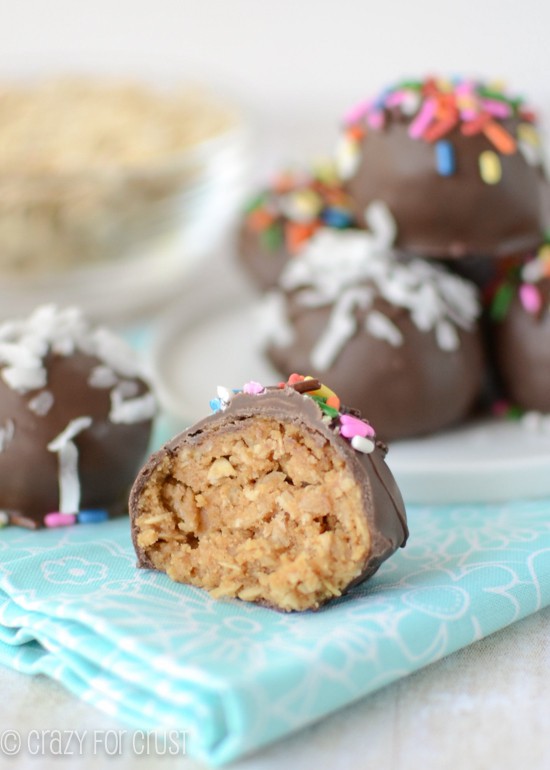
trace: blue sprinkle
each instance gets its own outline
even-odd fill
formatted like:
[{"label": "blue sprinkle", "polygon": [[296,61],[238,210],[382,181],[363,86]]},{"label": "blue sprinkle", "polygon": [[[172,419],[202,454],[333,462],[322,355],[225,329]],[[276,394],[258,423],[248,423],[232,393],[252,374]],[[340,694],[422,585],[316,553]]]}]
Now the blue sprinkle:
[{"label": "blue sprinkle", "polygon": [[442,140],[435,143],[436,163],[438,173],[443,176],[450,176],[454,174],[455,170],[455,163],[454,150],[450,141]]},{"label": "blue sprinkle", "polygon": [[217,412],[221,410],[221,401],[218,397],[214,399],[210,400],[209,404],[211,409],[213,412]]},{"label": "blue sprinkle", "polygon": [[335,228],[343,228],[347,227],[352,223],[352,219],[349,213],[342,209],[330,208],[323,212],[322,217],[321,217],[323,221],[327,226]]},{"label": "blue sprinkle", "polygon": [[83,524],[90,523],[98,523],[103,522],[109,519],[109,514],[107,510],[101,509],[86,509],[81,511],[77,514],[78,522]]}]

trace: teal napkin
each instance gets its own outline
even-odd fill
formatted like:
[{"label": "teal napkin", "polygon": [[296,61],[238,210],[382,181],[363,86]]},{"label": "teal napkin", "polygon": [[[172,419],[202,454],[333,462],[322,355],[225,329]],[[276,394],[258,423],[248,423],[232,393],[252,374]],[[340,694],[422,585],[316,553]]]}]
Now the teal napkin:
[{"label": "teal napkin", "polygon": [[550,604],[550,500],[499,505],[410,508],[410,544],[385,564],[372,580],[318,612],[284,614],[236,601],[214,601],[201,590],[173,583],[163,575],[135,569],[135,556],[130,543],[127,519],[96,525],[80,525],[62,530],[31,532],[11,527],[0,532],[0,662],[27,673],[44,673],[64,684],[71,692],[140,730],[176,728],[188,731],[187,752],[205,761],[220,765],[284,736],[385,685]]}]

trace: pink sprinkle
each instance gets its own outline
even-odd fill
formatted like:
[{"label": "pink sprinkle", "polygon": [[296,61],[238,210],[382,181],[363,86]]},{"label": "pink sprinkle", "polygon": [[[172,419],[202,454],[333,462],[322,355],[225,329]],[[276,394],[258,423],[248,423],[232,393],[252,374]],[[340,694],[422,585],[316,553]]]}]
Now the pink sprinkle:
[{"label": "pink sprinkle", "polygon": [[408,132],[410,137],[414,139],[418,139],[421,138],[431,122],[435,114],[436,108],[436,100],[430,98],[425,101],[416,117],[409,126]]},{"label": "pink sprinkle", "polygon": [[265,392],[265,388],[259,383],[255,381],[250,381],[244,384],[243,391],[244,393],[252,395],[257,395],[261,394]]},{"label": "pink sprinkle", "polygon": [[44,522],[45,526],[51,528],[74,525],[76,522],[76,515],[57,512],[53,512],[48,514],[44,518]]},{"label": "pink sprinkle", "polygon": [[542,305],[542,300],[539,290],[532,284],[525,283],[521,285],[519,289],[519,296],[521,303],[526,311],[531,314],[535,315],[540,312]]},{"label": "pink sprinkle", "polygon": [[479,117],[479,111],[473,108],[466,109],[462,109],[460,112],[460,116],[463,121],[467,122],[475,120]]},{"label": "pink sprinkle", "polygon": [[509,402],[503,399],[499,399],[494,401],[491,407],[491,410],[494,416],[499,417],[504,416],[507,412],[510,406]]},{"label": "pink sprinkle", "polygon": [[466,80],[459,83],[455,86],[455,90],[456,94],[463,95],[470,95],[473,91],[474,85],[473,81]]},{"label": "pink sprinkle", "polygon": [[496,100],[487,99],[482,101],[482,104],[485,110],[493,116],[499,118],[505,118],[510,117],[511,113],[511,109],[509,105],[503,102]]},{"label": "pink sprinkle", "polygon": [[384,125],[385,120],[383,111],[378,110],[369,113],[367,120],[368,124],[372,129],[376,130],[380,130]]},{"label": "pink sprinkle", "polygon": [[407,92],[403,90],[398,90],[390,93],[386,99],[386,107],[390,108],[398,106],[406,100],[407,96]]},{"label": "pink sprinkle", "polygon": [[346,414],[340,415],[340,434],[346,438],[352,438],[357,435],[363,437],[373,437],[375,433],[374,429],[367,423],[352,415]]},{"label": "pink sprinkle", "polygon": [[362,120],[371,108],[372,102],[371,100],[367,100],[359,103],[350,108],[344,116],[344,124],[349,125],[354,124]]}]

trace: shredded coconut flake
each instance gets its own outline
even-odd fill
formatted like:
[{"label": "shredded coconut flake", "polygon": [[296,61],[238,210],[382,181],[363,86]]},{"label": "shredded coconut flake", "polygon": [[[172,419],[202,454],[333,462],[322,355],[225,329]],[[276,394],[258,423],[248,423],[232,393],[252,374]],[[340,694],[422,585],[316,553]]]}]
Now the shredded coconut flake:
[{"label": "shredded coconut flake", "polygon": [[54,395],[49,391],[43,390],[28,402],[28,408],[33,412],[39,416],[45,416],[50,410],[54,403]]}]

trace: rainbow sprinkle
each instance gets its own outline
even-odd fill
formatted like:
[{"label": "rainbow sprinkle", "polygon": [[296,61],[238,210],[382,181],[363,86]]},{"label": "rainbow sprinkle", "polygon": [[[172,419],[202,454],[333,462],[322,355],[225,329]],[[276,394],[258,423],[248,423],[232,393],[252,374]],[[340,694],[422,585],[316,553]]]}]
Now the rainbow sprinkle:
[{"label": "rainbow sprinkle", "polygon": [[541,282],[550,279],[550,242],[545,242],[533,257],[522,266],[514,265],[508,269],[504,278],[495,290],[490,303],[490,314],[492,319],[498,322],[504,319],[516,294],[524,310],[529,314],[536,317],[541,316],[548,304],[548,298],[550,291],[548,285],[541,287]]},{"label": "rainbow sprinkle", "polygon": [[[496,184],[501,180],[502,170],[499,156],[514,154],[519,151],[530,165],[540,165],[542,161],[539,136],[534,125],[536,120],[533,111],[525,107],[522,98],[508,96],[500,84],[489,84],[465,78],[446,79],[430,77],[424,80],[406,80],[385,89],[379,97],[369,101],[363,101],[349,110],[344,119],[344,132],[338,147],[338,166],[345,179],[351,177],[359,165],[361,141],[369,130],[380,131],[387,125],[389,117],[409,119],[408,134],[414,140],[432,143],[435,147],[435,167],[441,176],[451,176],[456,170],[453,148],[448,138],[452,132],[458,130],[465,136],[473,136],[482,133],[493,147],[493,151],[488,151],[480,156],[480,176],[488,184]],[[515,136],[511,133],[512,129],[502,124],[512,118],[517,124],[514,128]]]},{"label": "rainbow sprinkle", "polygon": [[321,227],[344,229],[354,226],[351,198],[341,189],[341,183],[332,164],[320,164],[308,175],[285,171],[274,179],[269,187],[251,200],[245,210],[245,228],[259,235],[261,245],[268,251],[276,251],[284,247],[292,255],[298,254],[314,233]]},{"label": "rainbow sprinkle", "polygon": [[[361,418],[358,413],[347,411],[341,404],[339,397],[332,390],[315,378],[293,373],[286,382],[281,382],[273,389],[291,387],[305,397],[309,397],[316,402],[323,414],[323,420],[328,423],[333,431],[349,442],[355,451],[364,454],[369,454],[377,447],[385,451],[384,445],[377,441],[375,431],[368,421]],[[241,392],[251,395],[261,395],[270,390],[257,382],[252,381],[245,384],[241,390],[237,389],[230,391],[226,388],[218,387],[218,395],[221,390],[234,395]],[[222,402],[219,396],[209,402],[214,413],[225,410],[230,402]]]}]

